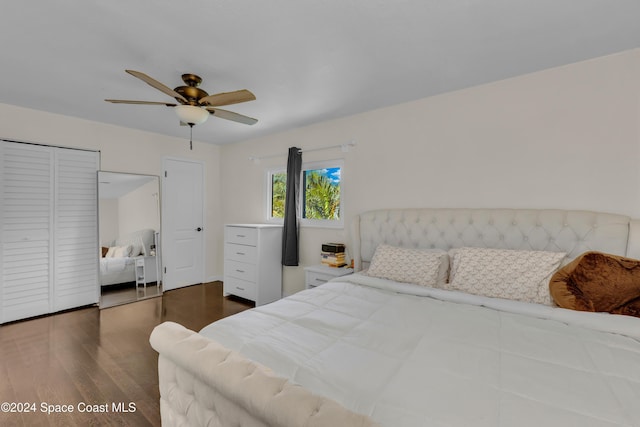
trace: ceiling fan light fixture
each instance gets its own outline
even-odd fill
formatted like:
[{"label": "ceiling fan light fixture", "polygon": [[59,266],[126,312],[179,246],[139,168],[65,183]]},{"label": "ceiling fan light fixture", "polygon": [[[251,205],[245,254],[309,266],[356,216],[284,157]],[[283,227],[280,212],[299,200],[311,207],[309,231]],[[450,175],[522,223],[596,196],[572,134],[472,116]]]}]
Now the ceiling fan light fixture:
[{"label": "ceiling fan light fixture", "polygon": [[175,107],[175,111],[181,122],[186,123],[190,125],[195,125],[203,123],[207,120],[210,114],[206,109],[200,107],[189,105],[178,105]]}]

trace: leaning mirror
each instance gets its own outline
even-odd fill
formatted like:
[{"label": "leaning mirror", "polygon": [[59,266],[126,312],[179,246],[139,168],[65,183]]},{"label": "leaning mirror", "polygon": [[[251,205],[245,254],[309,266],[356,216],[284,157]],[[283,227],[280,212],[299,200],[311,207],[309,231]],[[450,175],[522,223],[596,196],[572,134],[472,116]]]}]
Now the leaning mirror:
[{"label": "leaning mirror", "polygon": [[117,305],[157,296],[162,294],[160,239],[160,199],[159,176],[99,171],[98,177],[100,262],[99,272],[101,293],[100,304],[101,308]]}]

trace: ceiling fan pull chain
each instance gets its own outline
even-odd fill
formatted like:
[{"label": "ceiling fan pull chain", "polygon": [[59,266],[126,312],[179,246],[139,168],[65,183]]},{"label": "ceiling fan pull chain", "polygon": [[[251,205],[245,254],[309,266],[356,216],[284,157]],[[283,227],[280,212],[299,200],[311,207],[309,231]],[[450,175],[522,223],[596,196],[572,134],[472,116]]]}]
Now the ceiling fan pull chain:
[{"label": "ceiling fan pull chain", "polygon": [[194,149],[193,148],[192,143],[192,138],[193,124],[190,123],[189,125],[190,127],[190,150]]}]

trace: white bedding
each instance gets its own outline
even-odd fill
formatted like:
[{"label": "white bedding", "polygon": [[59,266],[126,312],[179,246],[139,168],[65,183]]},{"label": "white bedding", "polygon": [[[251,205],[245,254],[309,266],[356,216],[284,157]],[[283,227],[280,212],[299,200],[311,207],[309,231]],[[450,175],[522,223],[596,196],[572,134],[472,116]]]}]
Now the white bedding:
[{"label": "white bedding", "polygon": [[131,257],[122,257],[118,258],[100,258],[100,284],[103,286],[131,282],[135,282],[135,258]]},{"label": "white bedding", "polygon": [[200,332],[315,393],[333,398],[349,409],[369,416],[386,426],[640,426],[640,319],[621,316],[576,312],[552,307],[497,299],[397,283],[356,274],[213,323]]}]

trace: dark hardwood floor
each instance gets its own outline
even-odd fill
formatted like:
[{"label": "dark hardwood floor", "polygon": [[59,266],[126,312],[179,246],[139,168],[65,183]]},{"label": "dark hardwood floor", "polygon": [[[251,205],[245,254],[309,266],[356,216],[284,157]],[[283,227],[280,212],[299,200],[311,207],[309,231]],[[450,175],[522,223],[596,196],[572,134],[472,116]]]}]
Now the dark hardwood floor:
[{"label": "dark hardwood floor", "polygon": [[[164,321],[175,321],[195,331],[216,320],[252,307],[250,303],[222,296],[222,282],[213,282],[165,292],[164,296],[100,310],[95,306],[0,326],[0,426],[99,426],[106,425],[129,426],[160,426],[157,355],[148,342],[152,328]],[[9,409],[22,412],[7,412],[7,406],[3,402],[9,403]],[[54,413],[45,413],[51,404]],[[72,413],[62,411],[71,409]]]}]

